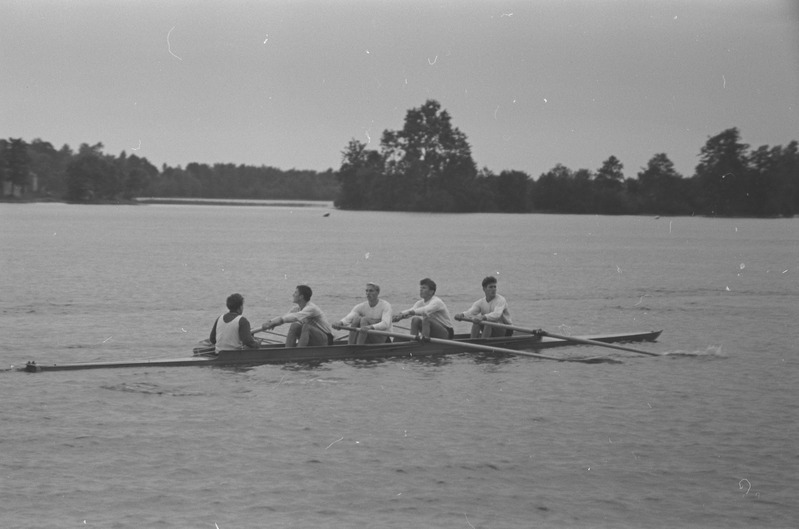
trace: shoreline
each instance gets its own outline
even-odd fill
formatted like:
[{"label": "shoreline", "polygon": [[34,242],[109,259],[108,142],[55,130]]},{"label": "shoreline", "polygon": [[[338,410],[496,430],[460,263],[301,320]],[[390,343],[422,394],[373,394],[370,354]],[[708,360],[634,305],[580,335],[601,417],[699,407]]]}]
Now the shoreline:
[{"label": "shoreline", "polygon": [[[220,199],[143,197],[126,200],[83,202],[72,202],[60,199],[46,198],[32,198],[1,197],[0,204],[13,204],[56,203],[80,205],[115,205],[124,206],[147,205],[199,205],[265,207],[292,207],[296,208],[309,207],[336,209],[333,201],[320,200],[282,199]],[[728,219],[760,219],[764,220],[783,219],[794,219],[798,216],[728,216],[706,215],[679,215],[638,213],[620,214],[574,213],[563,213],[551,211],[532,211],[523,213],[513,213],[520,215],[572,215],[622,217],[627,216],[647,217],[655,219],[689,217]],[[450,214],[475,214],[488,213],[500,214],[503,212],[466,212],[454,213]],[[435,213],[422,211],[381,210],[386,211],[412,213]],[[347,210],[351,211],[382,211],[380,210]]]},{"label": "shoreline", "polygon": [[287,199],[283,200],[277,199],[218,199],[145,197],[122,200],[114,200],[75,202],[60,199],[46,198],[19,198],[1,197],[0,203],[15,204],[56,203],[82,205],[117,205],[124,206],[147,205],[206,205],[280,207],[325,207],[334,209],[334,201],[317,200]]},{"label": "shoreline", "polygon": [[187,205],[211,205],[240,206],[281,207],[326,207],[333,208],[333,201],[292,199],[215,199],[191,198],[170,198],[148,197],[141,197],[134,199],[133,203],[144,204]]}]

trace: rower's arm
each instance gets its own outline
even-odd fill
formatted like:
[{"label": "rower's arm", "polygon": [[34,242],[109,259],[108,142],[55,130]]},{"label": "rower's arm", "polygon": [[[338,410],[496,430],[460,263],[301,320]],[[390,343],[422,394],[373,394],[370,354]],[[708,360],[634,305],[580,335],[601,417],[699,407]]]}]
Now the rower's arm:
[{"label": "rower's arm", "polygon": [[486,314],[486,319],[496,322],[501,320],[503,315],[507,309],[507,303],[504,297],[497,296],[497,302],[493,309],[490,313]]},{"label": "rower's arm", "polygon": [[464,319],[472,319],[481,314],[481,309],[480,304],[481,300],[476,300],[468,310],[463,312],[462,315]]},{"label": "rower's arm", "polygon": [[345,326],[350,326],[355,318],[359,316],[359,310],[360,304],[354,307],[340,322]]},{"label": "rower's arm", "polygon": [[319,316],[320,312],[315,306],[308,303],[306,306],[299,310],[293,310],[281,318],[284,323],[295,323],[293,322],[303,323],[307,320]]},{"label": "rower's arm", "polygon": [[392,309],[390,304],[386,302],[383,309],[380,322],[371,326],[376,330],[385,331],[390,331],[392,327],[393,316]]},{"label": "rower's arm", "polygon": [[420,306],[418,302],[417,303],[412,310],[415,314],[419,315],[426,316],[432,313],[442,310],[446,310],[446,306],[440,298],[434,297],[427,303]]},{"label": "rower's arm", "polygon": [[242,317],[239,322],[239,337],[243,344],[251,348],[258,348],[258,344],[253,337],[250,324],[246,318]]},{"label": "rower's arm", "polygon": [[214,322],[209,338],[209,341],[213,344],[217,343],[216,342],[216,334],[218,319]]}]

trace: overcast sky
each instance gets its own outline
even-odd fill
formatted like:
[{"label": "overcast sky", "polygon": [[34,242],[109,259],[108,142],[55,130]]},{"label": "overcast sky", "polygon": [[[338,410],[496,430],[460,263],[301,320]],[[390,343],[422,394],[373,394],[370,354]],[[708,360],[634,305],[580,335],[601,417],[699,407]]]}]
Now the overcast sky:
[{"label": "overcast sky", "polygon": [[536,178],[559,162],[572,169],[596,169],[612,154],[622,161],[626,177],[634,177],[655,153],[666,152],[681,174],[691,177],[706,139],[730,127],[739,127],[743,141],[751,145],[786,145],[799,136],[799,2],[791,0],[579,1],[436,1],[222,1],[0,0],[0,138],[44,139],[57,147],[102,142],[108,154],[137,154],[157,165],[185,166],[188,162],[266,165],[286,169],[338,169],[345,144],[353,137],[377,149],[383,130],[401,130],[407,110],[437,99],[468,139],[477,165],[494,171],[521,170]]}]

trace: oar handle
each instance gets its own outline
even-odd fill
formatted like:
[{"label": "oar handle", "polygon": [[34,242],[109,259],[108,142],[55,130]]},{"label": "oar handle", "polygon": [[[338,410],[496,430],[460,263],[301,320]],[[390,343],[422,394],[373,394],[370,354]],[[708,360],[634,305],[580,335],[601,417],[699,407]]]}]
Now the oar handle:
[{"label": "oar handle", "polygon": [[341,325],[343,326],[336,326],[337,330],[351,331],[360,332],[366,332],[372,334],[380,335],[406,340],[414,340],[421,341],[420,335],[415,336],[407,334],[403,334],[385,331],[347,326]]},{"label": "oar handle", "polygon": [[467,321],[475,324],[486,325],[494,327],[537,335],[542,335],[546,333],[541,329],[531,329],[521,328],[516,326],[504,324],[497,322],[493,322],[489,320],[478,320],[480,319],[461,317],[455,316],[454,318],[459,321]]},{"label": "oar handle", "polygon": [[265,333],[274,335],[279,336],[286,339],[286,335],[268,330],[267,330],[262,327],[261,328],[255,329],[251,331],[252,335],[259,333]]}]

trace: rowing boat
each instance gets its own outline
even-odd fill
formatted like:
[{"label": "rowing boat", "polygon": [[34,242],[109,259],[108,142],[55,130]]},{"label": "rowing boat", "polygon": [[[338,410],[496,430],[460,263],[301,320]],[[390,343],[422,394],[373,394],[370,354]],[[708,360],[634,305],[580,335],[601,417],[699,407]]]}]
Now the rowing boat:
[{"label": "rowing boat", "polygon": [[[468,334],[459,334],[448,344],[434,343],[416,340],[409,336],[404,340],[396,339],[390,343],[354,345],[339,342],[333,345],[287,348],[282,344],[265,344],[257,349],[227,350],[214,354],[212,347],[196,348],[194,356],[171,359],[155,359],[96,362],[39,364],[35,362],[29,362],[16,370],[31,372],[131,367],[221,366],[254,365],[358,359],[369,360],[396,357],[418,357],[461,353],[468,352],[467,347],[459,346],[458,342],[483,346],[489,354],[491,348],[520,350],[534,350],[574,345],[573,341],[550,337],[521,334],[510,336],[471,339]],[[655,341],[663,331],[647,331],[643,332],[604,334],[578,337],[582,339],[611,343]]]}]

